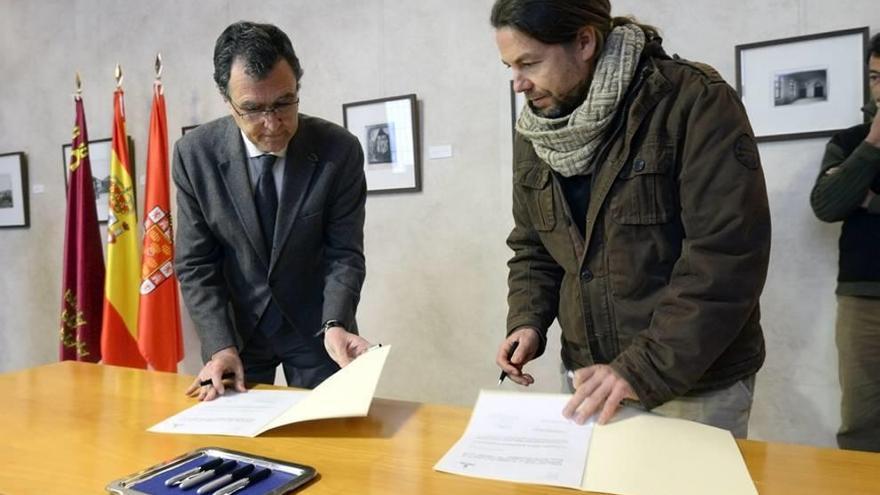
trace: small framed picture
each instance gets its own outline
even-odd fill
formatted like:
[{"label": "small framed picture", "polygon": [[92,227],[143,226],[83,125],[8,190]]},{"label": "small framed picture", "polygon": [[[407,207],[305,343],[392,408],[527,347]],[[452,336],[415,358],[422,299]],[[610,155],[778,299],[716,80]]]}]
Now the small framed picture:
[{"label": "small framed picture", "polygon": [[186,134],[188,132],[198,127],[200,125],[198,124],[192,124],[194,125],[183,126],[181,129],[181,134],[182,136]]},{"label": "small framed picture", "polygon": [[364,164],[368,193],[381,193],[415,191],[421,191],[420,174],[420,154],[417,99],[414,94],[343,104],[344,126],[359,139],[363,148],[365,159]]},{"label": "small framed picture", "polygon": [[0,153],[0,228],[29,228],[28,179],[27,172],[26,155],[22,152]]},{"label": "small framed picture", "polygon": [[864,58],[868,40],[868,27],[859,28],[746,44],[736,46],[736,65],[737,87],[758,141],[773,141],[802,138],[827,137],[842,129],[861,123],[864,119],[861,108],[868,99],[867,84],[867,67]]},{"label": "small framed picture", "polygon": [[[112,143],[111,137],[106,139],[90,140],[88,146],[89,161],[93,178],[93,183],[98,221],[105,224],[108,220],[109,212],[110,170]],[[71,143],[62,145],[63,161],[63,168],[65,180],[65,191],[66,191],[69,177],[68,168],[71,158]],[[132,182],[136,184],[136,179],[134,156],[134,144],[132,138],[128,136],[129,162],[131,166]]]}]

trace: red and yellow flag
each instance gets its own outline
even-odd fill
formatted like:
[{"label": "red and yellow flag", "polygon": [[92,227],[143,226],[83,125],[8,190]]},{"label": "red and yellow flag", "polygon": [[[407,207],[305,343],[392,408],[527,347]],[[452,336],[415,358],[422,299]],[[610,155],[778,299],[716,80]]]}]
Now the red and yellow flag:
[{"label": "red and yellow flag", "polygon": [[174,249],[170,203],[168,149],[165,103],[161,82],[157,81],[154,86],[147,157],[143,250],[141,269],[140,300],[138,319],[138,344],[140,352],[154,370],[176,372],[178,362],[182,360],[184,355],[181,331],[177,280],[173,270]]},{"label": "red and yellow flag", "polygon": [[114,93],[114,111],[111,155],[107,250],[107,264],[101,345],[104,364],[146,368],[146,363],[139,352],[137,324],[138,316],[138,288],[140,283],[136,211],[134,193],[134,179],[130,162],[125,124],[123,90],[118,86]]},{"label": "red and yellow flag", "polygon": [[105,269],[97,217],[94,189],[88,149],[88,136],[82,99],[78,94],[75,99],[76,113],[72,142],[68,184],[63,261],[62,298],[59,359],[96,362],[101,359],[102,302],[103,298]]}]

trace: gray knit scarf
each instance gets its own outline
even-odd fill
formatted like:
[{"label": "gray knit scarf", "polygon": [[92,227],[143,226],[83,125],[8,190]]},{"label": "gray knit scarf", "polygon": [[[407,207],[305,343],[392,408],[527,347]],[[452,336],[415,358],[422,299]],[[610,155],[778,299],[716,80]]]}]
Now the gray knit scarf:
[{"label": "gray knit scarf", "polygon": [[558,118],[545,118],[537,115],[526,104],[516,125],[517,131],[532,143],[538,156],[564,177],[590,173],[590,167],[602,137],[635,74],[639,59],[646,43],[645,33],[634,23],[615,27],[608,35],[605,46],[596,66],[586,100],[569,115]]}]

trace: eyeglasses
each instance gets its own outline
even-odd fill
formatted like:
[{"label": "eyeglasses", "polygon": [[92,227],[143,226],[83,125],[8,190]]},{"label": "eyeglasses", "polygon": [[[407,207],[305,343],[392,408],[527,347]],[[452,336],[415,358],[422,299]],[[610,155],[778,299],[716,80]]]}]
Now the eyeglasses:
[{"label": "eyeglasses", "polygon": [[270,116],[274,116],[278,118],[285,118],[294,114],[299,102],[299,96],[292,100],[282,101],[266,107],[250,109],[246,109],[240,108],[233,102],[231,98],[227,97],[227,100],[232,108],[239,117],[246,121],[253,123]]}]

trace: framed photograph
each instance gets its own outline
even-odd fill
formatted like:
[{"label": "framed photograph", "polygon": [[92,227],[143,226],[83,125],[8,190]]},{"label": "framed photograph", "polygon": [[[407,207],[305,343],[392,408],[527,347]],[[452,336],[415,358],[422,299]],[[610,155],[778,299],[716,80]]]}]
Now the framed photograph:
[{"label": "framed photograph", "polygon": [[420,152],[417,101],[415,93],[400,96],[343,104],[344,126],[359,139],[364,150],[365,162],[365,171],[368,193],[383,193],[413,191],[421,191],[420,174],[421,157]]},{"label": "framed photograph", "polygon": [[[93,181],[98,221],[102,223],[107,223],[109,212],[110,168],[112,141],[111,137],[106,139],[90,140],[88,144],[90,163]],[[68,177],[68,165],[71,159],[71,143],[62,145],[63,161],[63,171],[65,179],[65,191],[67,191]],[[134,144],[132,138],[128,136],[129,162],[132,168],[132,179],[135,185],[135,194],[137,183],[134,158]]]},{"label": "framed photograph", "polygon": [[740,45],[736,45],[736,84],[758,141],[774,141],[802,138],[828,137],[838,131],[863,122],[864,118],[860,108],[868,101],[867,80],[867,69],[864,58],[868,40],[868,27],[851,29]]},{"label": "framed photograph", "polygon": [[0,228],[14,228],[29,227],[28,181],[26,160],[24,152],[14,152],[10,153],[0,154]]},{"label": "framed photograph", "polygon": [[526,103],[526,99],[524,93],[516,93],[514,90],[514,83],[512,79],[509,81],[511,112],[511,126],[512,136],[515,136],[516,124],[517,120],[518,120],[523,108]]}]

